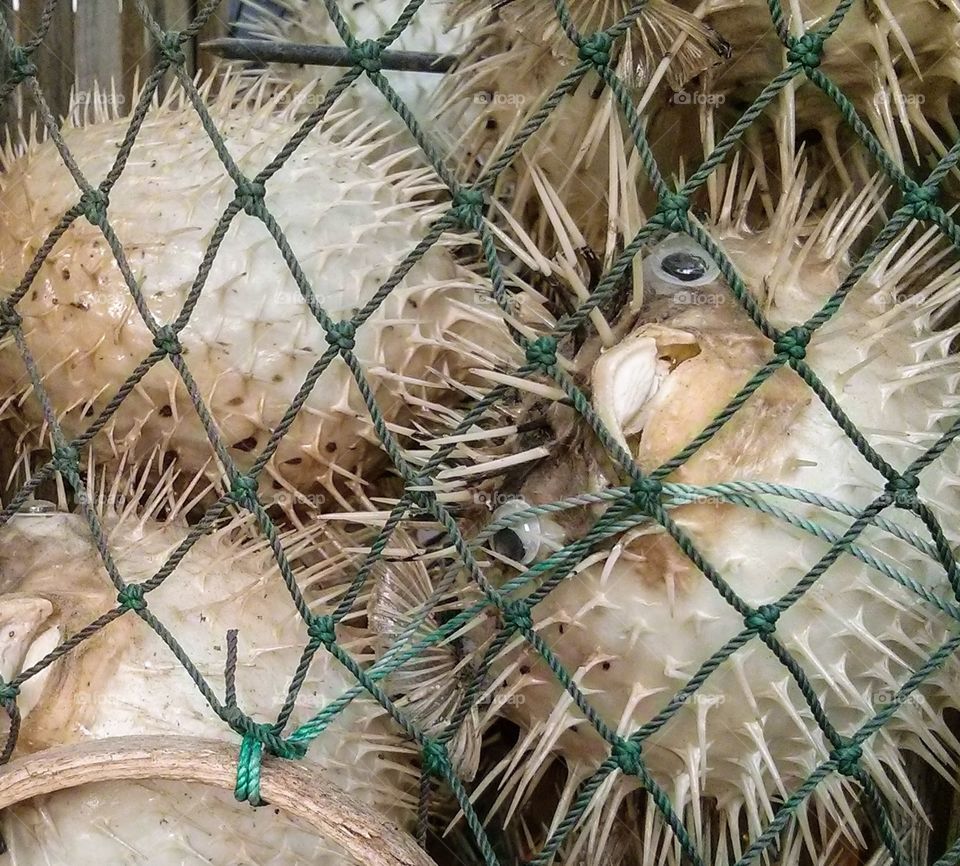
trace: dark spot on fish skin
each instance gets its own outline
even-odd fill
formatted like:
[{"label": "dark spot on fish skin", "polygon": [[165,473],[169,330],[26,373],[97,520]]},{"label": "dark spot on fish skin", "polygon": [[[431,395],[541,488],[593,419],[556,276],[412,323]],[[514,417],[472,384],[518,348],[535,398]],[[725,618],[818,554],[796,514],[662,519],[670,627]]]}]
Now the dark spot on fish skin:
[{"label": "dark spot on fish skin", "polygon": [[234,406],[240,405],[244,402],[243,397],[237,396],[232,398],[228,401],[227,405]]},{"label": "dark spot on fish skin", "polygon": [[564,628],[563,624],[559,624],[559,632],[561,635],[564,634]]},{"label": "dark spot on fish skin", "polygon": [[337,444],[333,442],[326,443],[325,450],[329,453],[333,453],[337,451]]},{"label": "dark spot on fish skin", "polygon": [[601,666],[603,670],[610,670],[612,664],[608,661],[604,661]]},{"label": "dark spot on fish skin", "polygon": [[70,306],[80,310],[85,311],[89,310],[89,305],[84,302],[78,302],[70,302]]},{"label": "dark spot on fish skin", "polygon": [[521,665],[519,668],[519,672],[523,675],[529,674],[530,670],[530,666],[528,665]]},{"label": "dark spot on fish skin", "polygon": [[162,417],[172,417],[173,413],[171,406],[165,405],[158,410],[158,414]]},{"label": "dark spot on fish skin", "polygon": [[253,451],[257,445],[257,438],[252,436],[233,444],[232,448],[247,453]]},{"label": "dark spot on fish skin", "polygon": [[[284,462],[288,465],[300,465],[304,461],[299,457],[295,457],[297,458],[292,458]],[[274,486],[279,486],[278,484]]]},{"label": "dark spot on fish skin", "polygon": [[64,267],[61,272],[62,280],[69,281],[71,277],[71,273],[68,268]]},{"label": "dark spot on fish skin", "polygon": [[281,374],[274,374],[273,378],[272,376],[272,381],[277,382],[282,382],[283,378]]}]

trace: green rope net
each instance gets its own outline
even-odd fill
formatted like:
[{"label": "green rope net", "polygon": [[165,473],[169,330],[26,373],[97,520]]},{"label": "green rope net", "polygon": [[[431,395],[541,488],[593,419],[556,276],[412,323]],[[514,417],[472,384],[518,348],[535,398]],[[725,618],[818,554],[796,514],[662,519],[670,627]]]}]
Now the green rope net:
[{"label": "green rope net", "polygon": [[[192,24],[180,32],[162,32],[144,0],[135,6],[160,49],[160,60],[146,80],[113,166],[95,187],[75,163],[38,85],[33,57],[49,29],[57,0],[47,0],[35,39],[19,46],[0,15],[0,31],[8,60],[0,101],[26,87],[81,194],[40,247],[21,281],[0,304],[0,336],[13,336],[56,444],[53,455],[0,513],[0,526],[8,521],[47,479],[58,473],[76,497],[117,593],[117,605],[0,688],[0,702],[13,723],[2,760],[9,760],[19,731],[18,692],[24,683],[120,616],[137,616],[157,633],[186,670],[215,714],[241,738],[236,798],[259,804],[259,766],[264,753],[297,760],[353,700],[367,694],[377,701],[421,752],[420,838],[425,838],[431,791],[445,784],[458,802],[485,865],[501,864],[447,750],[479,696],[491,662],[512,637],[520,634],[540,655],[584,717],[609,746],[609,755],[583,783],[568,812],[527,866],[548,864],[567,840],[606,779],[617,772],[638,778],[688,862],[705,863],[668,796],[645,767],[644,743],[668,722],[726,658],[751,641],[762,641],[789,671],[833,751],[785,801],[738,861],[746,865],[768,851],[821,781],[837,773],[857,782],[874,828],[896,866],[907,863],[887,805],[860,761],[862,746],[960,646],[960,631],[932,654],[888,703],[849,738],[841,736],[825,712],[804,671],[777,636],[778,620],[841,555],[852,555],[911,590],[926,603],[960,622],[960,569],[936,517],[917,495],[918,477],[960,433],[959,417],[928,451],[907,467],[893,467],[871,447],[805,360],[807,342],[835,313],[872,262],[912,219],[933,224],[960,250],[960,229],[937,201],[939,183],[960,162],[960,143],[955,144],[921,183],[910,178],[894,163],[844,95],[819,68],[823,45],[837,29],[854,0],[843,0],[823,27],[795,39],[786,29],[780,0],[768,0],[774,27],[787,51],[788,65],[767,85],[697,170],[678,189],[670,189],[658,167],[626,87],[610,66],[612,50],[647,5],[641,0],[607,32],[579,34],[565,0],[553,0],[558,20],[577,49],[578,61],[475,185],[462,186],[381,72],[380,56],[408,26],[426,0],[411,0],[393,26],[376,40],[357,41],[333,0],[323,1],[354,62],[261,172],[247,178],[233,161],[185,66],[183,44],[198,33],[220,4],[204,2]],[[549,333],[531,341],[513,332],[527,362],[512,374],[522,378],[547,375],[561,390],[630,483],[590,495],[516,512],[467,539],[430,481],[454,446],[441,447],[422,467],[409,464],[384,420],[354,352],[354,335],[444,232],[467,230],[478,235],[495,300],[508,313],[510,308],[500,251],[483,213],[497,180],[563,99],[592,71],[614,94],[659,204],[654,216],[632,237],[586,301]],[[691,197],[731,153],[752,123],[790,82],[803,77],[826,94],[886,175],[903,192],[902,202],[819,312],[781,333],[768,322],[724,251],[688,215]],[[585,395],[557,362],[558,341],[586,324],[592,310],[609,301],[642,246],[662,230],[685,233],[710,253],[737,299],[760,331],[774,342],[775,353],[694,441],[650,474],[644,474],[597,417]],[[712,655],[655,717],[625,738],[610,727],[533,627],[533,610],[601,542],[649,521],[663,528],[743,620],[743,630]],[[451,205],[363,308],[349,321],[333,321],[323,309],[264,199],[270,181],[351,84],[366,74],[407,127],[451,195]],[[263,222],[329,342],[248,473],[237,469],[191,376],[177,337],[190,320],[227,229],[241,212]],[[333,613],[315,617],[301,593],[272,519],[258,496],[258,478],[325,369],[339,355],[350,367],[382,444],[406,486]],[[230,490],[209,508],[159,570],[143,583],[127,583],[114,563],[79,467],[82,452],[152,367],[165,363],[174,365],[230,481]],[[171,633],[150,609],[149,595],[170,577],[191,548],[231,507],[250,511],[267,540],[309,638],[275,723],[258,723],[237,705],[230,667],[236,660],[236,635],[228,638],[226,696],[218,697]],[[110,223],[110,193],[123,171],[157,89],[170,72],[195,109],[237,192],[218,222],[181,312],[173,322],[162,324],[151,313]],[[155,346],[83,434],[69,441],[61,428],[25,339],[17,307],[57,240],[80,218],[102,230]],[[709,441],[768,378],[787,365],[803,379],[867,461],[887,480],[884,492],[862,510],[783,485],[738,482],[699,487],[664,480]],[[392,533],[410,516],[433,518],[445,531],[457,557],[451,571],[465,570],[482,599],[431,631],[424,628],[434,599],[377,662],[363,666],[343,648],[336,629],[371,578]],[[756,609],[745,602],[701,554],[670,514],[672,508],[706,495],[770,515],[829,543],[829,550],[784,597]],[[390,698],[381,683],[392,671],[443,641],[491,605],[499,611],[502,628],[485,653],[448,726],[430,736]],[[588,533],[499,587],[478,564],[476,553],[502,526],[539,514],[590,503],[606,507]],[[856,543],[870,525],[895,535],[941,565],[955,601],[945,601]],[[320,651],[333,655],[356,678],[356,685],[293,731],[286,724],[312,658]],[[846,531],[839,535],[768,502],[770,495],[812,504],[852,519]],[[453,435],[466,432],[512,390],[501,384],[470,405]],[[887,509],[904,509],[919,517],[931,537],[927,541],[882,517]],[[960,864],[960,839],[936,865]]]}]

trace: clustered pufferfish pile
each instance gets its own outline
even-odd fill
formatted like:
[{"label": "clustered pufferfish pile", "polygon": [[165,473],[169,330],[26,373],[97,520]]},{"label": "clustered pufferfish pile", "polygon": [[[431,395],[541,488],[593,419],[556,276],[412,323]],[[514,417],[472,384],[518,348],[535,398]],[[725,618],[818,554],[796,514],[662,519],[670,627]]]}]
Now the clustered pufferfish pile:
[{"label": "clustered pufferfish pile", "polygon": [[[76,169],[94,186],[109,173],[132,120],[96,103],[76,106],[59,131],[76,164],[65,166],[58,142],[29,122],[0,154],[0,294],[15,299],[20,331],[0,338],[0,434],[5,503],[51,459],[54,417],[66,441],[83,435],[177,322],[177,351],[148,370],[78,455],[85,497],[56,472],[0,530],[0,678],[18,684],[15,759],[110,736],[202,736],[240,743],[191,674],[257,721],[280,718],[287,735],[355,686],[355,676],[321,647],[304,668],[308,617],[337,613],[336,640],[362,668],[395,658],[383,694],[427,738],[450,732],[446,750],[485,835],[479,841],[447,783],[433,785],[426,846],[437,866],[524,864],[546,850],[558,866],[657,864],[763,862],[788,866],[892,862],[891,836],[910,862],[934,862],[953,841],[939,830],[957,775],[960,666],[950,647],[959,640],[960,459],[956,448],[960,258],[923,207],[873,242],[904,197],[804,72],[782,88],[691,197],[689,233],[660,222],[626,264],[622,252],[657,213],[659,199],[694,173],[772,78],[804,52],[782,44],[837,22],[831,3],[785,4],[780,22],[759,2],[567,0],[572,23],[585,36],[627,20],[606,56],[630,108],[589,68],[491,185],[483,221],[500,263],[494,280],[478,233],[452,223],[411,267],[407,258],[450,206],[447,188],[371,80],[357,80],[263,185],[267,222],[245,207],[192,102],[176,85],[149,110],[104,211],[120,257],[99,225],[78,217],[51,247],[44,242],[80,197]],[[0,813],[11,864],[335,864],[354,859],[274,808],[251,808],[223,792],[147,780],[97,782],[35,798]],[[532,0],[426,0],[395,47],[458,55],[449,74],[384,72],[463,184],[480,181],[582,57],[551,4]],[[929,2],[910,10],[853,0],[817,62],[904,174],[922,180],[955,140],[960,6]],[[422,750],[374,698],[356,697],[300,759],[384,819],[384,836],[418,832]],[[294,135],[340,74],[225,67],[197,90],[237,170],[253,179]],[[260,38],[336,44],[338,30],[319,1],[243,2]],[[279,529],[268,541],[249,512],[229,506],[181,559],[183,538],[232,483],[223,459],[258,473],[258,498]],[[437,514],[414,510],[393,525],[404,484],[397,457],[414,473],[427,466],[430,490],[471,548],[470,568]],[[149,581],[173,554],[178,566],[144,598],[64,654],[57,650],[118,603],[110,569],[129,582]],[[404,2],[337,4],[358,39],[377,38],[404,12]],[[560,327],[555,361],[527,376],[522,345]],[[930,670],[881,728],[849,742],[927,664]],[[614,266],[621,278],[575,329],[563,325]],[[529,605],[529,625],[508,616],[490,600],[498,591]],[[146,622],[145,609],[175,637],[194,672]],[[659,168],[651,177],[632,139],[635,122]],[[327,336],[318,312],[334,323],[362,316],[358,329]],[[857,516],[884,495],[885,508],[853,537]],[[226,634],[236,632],[236,674],[225,671]],[[748,382],[785,353],[790,357],[756,388]],[[426,641],[417,655],[395,656],[396,643]],[[573,383],[592,411],[581,412],[561,382]],[[802,328],[843,287],[831,315]],[[615,492],[633,486],[632,508],[614,504]],[[479,413],[472,409],[495,386],[503,394]],[[228,206],[239,212],[224,232],[216,227]],[[103,525],[105,546],[93,542],[91,518]],[[459,616],[443,642],[427,638]],[[946,174],[941,205],[957,187]],[[707,661],[734,640],[725,661]]]}]

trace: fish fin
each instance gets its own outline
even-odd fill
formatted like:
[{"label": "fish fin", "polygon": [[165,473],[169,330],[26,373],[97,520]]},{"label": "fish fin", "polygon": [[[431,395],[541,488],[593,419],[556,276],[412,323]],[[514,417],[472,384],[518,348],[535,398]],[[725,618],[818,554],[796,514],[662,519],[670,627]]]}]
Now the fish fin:
[{"label": "fish fin", "polygon": [[5,682],[9,682],[19,674],[32,644],[39,633],[41,628],[53,614],[53,604],[45,598],[21,594],[11,593],[0,598],[0,674]]},{"label": "fish fin", "polygon": [[[368,622],[377,636],[376,644],[378,657],[383,657],[406,633],[406,646],[410,646],[432,634],[440,627],[440,617],[454,605],[459,605],[459,594],[455,589],[441,593],[438,603],[423,617],[425,607],[435,600],[436,588],[424,563],[417,561],[381,563],[368,604]],[[427,646],[414,657],[406,660],[385,679],[386,690],[397,702],[397,706],[430,735],[438,735],[446,728],[457,709],[470,676],[470,668],[459,649],[457,639],[452,637],[440,643]],[[479,717],[475,707],[469,711],[448,748],[458,775],[469,781],[474,777],[479,761]]]},{"label": "fish fin", "polygon": [[643,56],[637,59],[642,65],[642,79],[669,54],[676,39],[681,36],[685,37],[681,45],[672,56],[666,72],[668,85],[675,90],[681,90],[693,78],[731,57],[731,46],[718,32],[695,16],[679,8],[667,0],[650,0],[637,22],[639,34],[639,45]]}]

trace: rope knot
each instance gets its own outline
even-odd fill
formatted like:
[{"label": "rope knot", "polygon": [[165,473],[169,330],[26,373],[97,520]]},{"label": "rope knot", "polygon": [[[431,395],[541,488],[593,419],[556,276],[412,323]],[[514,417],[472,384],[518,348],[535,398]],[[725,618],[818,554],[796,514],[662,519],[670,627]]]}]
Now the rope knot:
[{"label": "rope knot", "polygon": [[80,205],[82,213],[91,224],[102,227],[106,220],[106,213],[109,202],[107,195],[99,189],[91,189],[82,194],[80,200]]},{"label": "rope knot", "polygon": [[482,221],[481,213],[484,203],[484,199],[482,191],[470,187],[457,190],[454,194],[454,200],[451,212],[459,224],[468,229],[478,229]]},{"label": "rope knot", "polygon": [[336,641],[335,623],[331,615],[313,616],[308,624],[308,635],[311,640],[317,640],[329,650]]},{"label": "rope knot", "polygon": [[55,449],[52,456],[52,463],[55,470],[61,474],[69,472],[76,472],[78,468],[78,463],[79,455],[77,449],[71,446],[65,446],[60,448]]},{"label": "rope knot", "polygon": [[362,69],[369,75],[374,75],[380,72],[382,67],[381,55],[384,47],[377,40],[367,39],[351,48],[349,53],[351,62]]},{"label": "rope knot", "polygon": [[172,64],[177,65],[183,65],[186,61],[185,55],[182,48],[183,37],[181,33],[176,31],[166,31],[161,37],[159,41],[159,49],[164,58]]},{"label": "rope knot", "polygon": [[787,53],[788,63],[798,63],[807,71],[813,70],[821,64],[824,44],[826,37],[816,32],[807,32],[800,37],[791,39]]},{"label": "rope knot", "polygon": [[803,326],[795,326],[783,333],[775,342],[775,351],[777,355],[785,355],[792,360],[804,360],[806,353],[806,347],[811,338],[811,332]]},{"label": "rope knot", "polygon": [[648,513],[653,511],[659,503],[662,492],[662,483],[651,477],[644,477],[632,483],[630,490],[633,502],[640,511]]},{"label": "rope knot", "polygon": [[3,298],[0,302],[0,333],[20,326],[22,322],[22,318],[9,298]]},{"label": "rope knot", "polygon": [[507,626],[513,631],[528,631],[532,629],[533,625],[532,616],[529,605],[521,601],[515,601],[507,604],[503,610],[503,618]]},{"label": "rope knot", "polygon": [[244,178],[236,185],[235,200],[249,216],[260,216],[263,212],[264,199],[266,192],[265,186],[262,182],[252,181]]},{"label": "rope knot", "polygon": [[858,769],[858,763],[862,755],[862,749],[860,745],[855,743],[849,743],[834,750],[831,754],[831,759],[837,762],[837,768],[838,772],[845,776],[851,777],[857,775]]},{"label": "rope knot", "polygon": [[423,742],[421,751],[422,769],[423,775],[442,778],[447,776],[451,770],[451,764],[448,752],[445,744],[435,739],[427,738]]},{"label": "rope knot", "polygon": [[28,52],[23,46],[17,45],[10,51],[8,59],[8,77],[17,84],[27,79],[35,76],[37,72],[37,68],[31,59],[31,52]]},{"label": "rope knot", "polygon": [[781,613],[781,610],[775,605],[763,605],[758,608],[752,613],[745,617],[745,622],[748,628],[756,631],[760,634],[767,635],[773,633]]},{"label": "rope knot", "polygon": [[688,225],[688,213],[690,205],[689,197],[677,192],[667,192],[660,197],[654,219],[666,228],[676,232],[684,231]]},{"label": "rope knot", "polygon": [[303,744],[286,741],[276,733],[272,725],[255,723],[251,718],[234,707],[230,707],[222,714],[230,726],[243,738],[238,759],[237,778],[234,794],[237,801],[248,802],[255,806],[266,805],[260,796],[260,775],[263,749],[271,754],[288,759],[301,759],[306,753],[306,748]]},{"label": "rope knot", "polygon": [[258,489],[258,480],[252,476],[246,475],[238,475],[233,479],[230,492],[230,498],[236,503],[251,510],[256,503],[256,496]]},{"label": "rope knot", "polygon": [[899,507],[907,509],[913,508],[919,502],[916,493],[919,486],[919,478],[915,475],[899,475],[886,483],[885,489],[892,497],[895,504]]},{"label": "rope knot", "polygon": [[582,40],[579,47],[578,56],[581,61],[585,61],[600,69],[609,65],[613,39],[608,33],[600,31]]},{"label": "rope knot", "polygon": [[267,723],[258,723],[244,713],[233,708],[229,708],[222,715],[235,732],[259,745],[272,755],[287,759],[300,759],[306,754],[307,748],[304,744],[286,740],[276,732],[274,725]]},{"label": "rope knot", "polygon": [[119,605],[125,610],[130,610],[141,611],[147,608],[147,603],[144,596],[144,590],[142,584],[129,584],[118,592],[117,599]]},{"label": "rope knot", "polygon": [[160,349],[168,355],[173,356],[182,354],[182,347],[179,341],[178,334],[173,325],[164,325],[158,329],[153,341],[156,348]]},{"label": "rope knot", "polygon": [[556,350],[557,352],[557,340],[552,337],[539,337],[528,345],[526,349],[526,359],[528,363],[542,368],[548,370],[556,365],[557,361]]},{"label": "rope knot", "polygon": [[349,352],[355,347],[355,340],[356,328],[352,321],[344,320],[346,321],[337,322],[332,324],[325,335],[326,340],[331,346],[335,346],[342,352]]},{"label": "rope knot", "polygon": [[624,738],[619,738],[613,746],[611,756],[625,775],[638,776],[641,771],[641,759],[642,749],[638,743]]},{"label": "rope knot", "polygon": [[0,686],[0,703],[8,707],[15,702],[20,692],[20,687],[14,684],[2,683]]},{"label": "rope knot", "polygon": [[[252,735],[243,735],[238,761],[234,796],[240,802],[246,802],[255,807],[265,805],[260,795],[260,777],[262,754],[262,746]],[[234,722],[230,721],[232,727]]]},{"label": "rope knot", "polygon": [[903,207],[915,220],[930,221],[934,220],[939,210],[937,203],[938,191],[934,188],[912,183],[904,194]]}]

